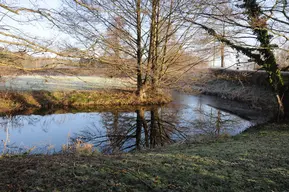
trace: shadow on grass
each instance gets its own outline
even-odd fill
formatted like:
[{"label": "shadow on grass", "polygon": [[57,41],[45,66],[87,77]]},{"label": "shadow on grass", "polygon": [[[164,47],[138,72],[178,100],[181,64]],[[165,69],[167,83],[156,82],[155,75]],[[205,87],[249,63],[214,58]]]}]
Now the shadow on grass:
[{"label": "shadow on grass", "polygon": [[52,108],[55,106],[59,106],[60,104],[55,97],[56,96],[53,96],[50,92],[46,91],[34,91],[32,92],[31,93],[32,97],[41,105],[41,108],[47,108],[45,109]]},{"label": "shadow on grass", "polygon": [[129,154],[115,155],[82,156],[80,155],[61,155],[47,156],[43,155],[37,156],[22,156],[4,157],[0,159],[0,190],[7,191],[28,191],[34,189],[48,191],[165,191],[287,191],[289,187],[289,155],[288,151],[289,135],[289,130],[280,131],[271,127],[279,126],[282,129],[289,125],[275,125],[269,124],[263,125],[264,131],[246,132],[236,137],[229,138],[218,140],[214,142],[198,144],[181,144],[175,145],[165,148],[148,151]]}]

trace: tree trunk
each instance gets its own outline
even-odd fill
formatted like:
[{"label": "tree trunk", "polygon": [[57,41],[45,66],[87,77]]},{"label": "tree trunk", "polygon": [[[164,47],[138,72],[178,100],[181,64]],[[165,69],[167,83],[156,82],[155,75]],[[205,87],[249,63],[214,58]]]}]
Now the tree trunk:
[{"label": "tree trunk", "polygon": [[137,110],[136,113],[137,113],[137,117],[136,130],[136,136],[135,134],[136,142],[136,149],[139,150],[141,149],[141,140],[142,124],[142,119],[140,110]]},{"label": "tree trunk", "polygon": [[156,127],[156,121],[155,114],[156,116],[155,112],[156,112],[155,110],[151,110],[151,120],[150,135],[150,147],[153,148],[156,146],[156,139],[157,135],[156,130],[157,132]]},{"label": "tree trunk", "polygon": [[224,43],[221,43],[221,68],[224,68],[225,64],[223,63],[225,63],[224,58],[225,60],[224,51],[225,47]]},{"label": "tree trunk", "polygon": [[[221,49],[220,47],[221,51],[221,67],[224,68],[225,66],[225,45],[222,41],[221,44]],[[223,29],[222,34],[223,38],[225,38],[225,22],[223,22],[223,27],[222,31]]]},{"label": "tree trunk", "polygon": [[148,149],[149,145],[149,130],[147,122],[145,118],[145,111],[142,107],[139,111],[139,114],[142,121],[144,130],[145,142],[145,147],[147,147]]},{"label": "tree trunk", "polygon": [[277,118],[279,121],[281,117],[282,119],[285,115],[285,112],[283,103],[282,99],[278,93],[276,96],[279,108],[278,112],[278,116]]},{"label": "tree trunk", "polygon": [[141,37],[142,33],[141,32],[141,0],[137,0],[136,8],[137,16],[137,93],[141,101],[143,100],[145,96],[144,94],[145,90],[143,89],[142,74],[142,68],[141,70],[142,64],[142,54]]},{"label": "tree trunk", "polygon": [[148,55],[148,68],[151,64],[151,71],[150,75],[151,81],[152,87],[155,81],[154,72],[156,67],[155,58],[155,48],[156,36],[156,16],[157,0],[152,0],[152,12],[151,17],[150,34],[149,52]]},{"label": "tree trunk", "polygon": [[160,0],[154,0],[156,1],[155,10],[155,18],[154,35],[155,38],[154,43],[154,59],[152,65],[152,89],[153,91],[157,91],[158,86],[159,68],[159,49],[158,49],[160,41],[159,38],[160,28],[159,30],[160,24]]}]

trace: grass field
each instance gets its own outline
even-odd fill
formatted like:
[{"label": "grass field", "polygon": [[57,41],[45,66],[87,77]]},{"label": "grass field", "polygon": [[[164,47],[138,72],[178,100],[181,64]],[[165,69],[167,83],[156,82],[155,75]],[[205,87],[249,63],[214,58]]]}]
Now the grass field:
[{"label": "grass field", "polygon": [[45,76],[35,75],[33,76],[23,75],[21,76],[5,76],[1,77],[0,82],[0,90],[34,91],[38,90],[55,91],[63,91],[82,90],[86,90],[109,89],[122,89],[122,90],[126,89],[135,88],[135,84],[127,79],[121,78],[98,77],[96,76]]},{"label": "grass field", "polygon": [[3,156],[0,160],[0,191],[189,191],[230,191],[289,191],[289,155],[288,151],[289,133],[289,124],[267,124],[252,128],[235,137],[224,137],[214,140],[195,143],[185,143],[148,151],[106,156],[95,153],[86,152],[73,154],[62,154],[50,156],[43,155],[35,156],[24,155],[16,156]]}]

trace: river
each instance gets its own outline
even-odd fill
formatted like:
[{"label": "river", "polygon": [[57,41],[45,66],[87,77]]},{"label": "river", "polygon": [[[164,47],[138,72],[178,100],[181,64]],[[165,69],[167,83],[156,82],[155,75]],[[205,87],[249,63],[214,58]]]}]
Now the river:
[{"label": "river", "polygon": [[96,150],[106,154],[122,152],[130,152],[138,149],[159,147],[182,141],[192,140],[202,136],[216,137],[222,134],[235,135],[243,131],[249,127],[258,123],[266,121],[260,112],[252,110],[244,104],[225,100],[216,97],[208,96],[197,96],[174,92],[173,95],[174,101],[168,105],[159,106],[137,107],[110,109],[99,111],[97,108],[88,112],[63,113],[55,110],[54,114],[40,114],[6,116],[0,117],[0,153],[5,153],[16,154],[23,153],[28,151],[35,154],[39,153],[50,154],[60,152],[65,147],[72,146],[76,143],[81,145],[86,144],[93,145]]}]

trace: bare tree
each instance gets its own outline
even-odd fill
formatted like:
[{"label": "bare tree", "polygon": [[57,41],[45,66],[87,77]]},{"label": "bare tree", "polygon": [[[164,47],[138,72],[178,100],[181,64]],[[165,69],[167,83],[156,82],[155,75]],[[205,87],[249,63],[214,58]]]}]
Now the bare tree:
[{"label": "bare tree", "polygon": [[[131,0],[127,1],[121,0],[114,1],[110,0],[103,1],[97,0],[86,1],[72,0],[63,0],[62,10],[60,10],[55,14],[51,14],[50,19],[64,32],[70,35],[75,40],[78,47],[83,50],[84,57],[88,58],[92,58],[115,69],[120,71],[127,76],[137,82],[137,92],[142,100],[145,97],[147,90],[153,89],[157,92],[160,87],[171,84],[181,78],[183,74],[190,70],[193,66],[204,61],[199,57],[194,57],[194,49],[192,46],[195,40],[194,35],[199,31],[190,24],[186,24],[179,14],[176,10],[181,9],[186,7],[188,0],[172,0],[168,1],[160,0]],[[185,63],[181,62],[184,58],[188,59]]]}]

